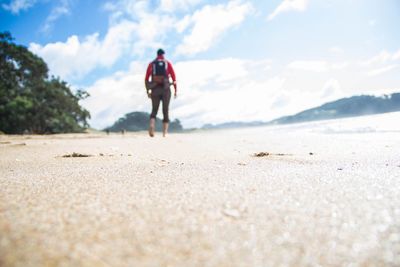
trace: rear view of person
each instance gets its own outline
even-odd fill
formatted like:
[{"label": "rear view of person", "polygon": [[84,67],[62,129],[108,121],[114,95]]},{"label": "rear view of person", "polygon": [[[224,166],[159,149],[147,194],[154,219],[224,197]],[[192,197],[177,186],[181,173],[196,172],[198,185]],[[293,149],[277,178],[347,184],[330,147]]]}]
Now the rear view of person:
[{"label": "rear view of person", "polygon": [[154,137],[156,117],[159,108],[160,102],[162,102],[163,120],[163,134],[164,138],[167,135],[169,123],[169,103],[171,98],[170,83],[169,77],[173,80],[174,92],[174,97],[177,98],[177,87],[175,73],[172,64],[164,58],[165,51],[161,49],[157,50],[157,55],[156,59],[149,63],[146,73],[145,80],[145,84],[148,96],[152,102],[152,111],[150,116],[149,131],[149,136]]}]

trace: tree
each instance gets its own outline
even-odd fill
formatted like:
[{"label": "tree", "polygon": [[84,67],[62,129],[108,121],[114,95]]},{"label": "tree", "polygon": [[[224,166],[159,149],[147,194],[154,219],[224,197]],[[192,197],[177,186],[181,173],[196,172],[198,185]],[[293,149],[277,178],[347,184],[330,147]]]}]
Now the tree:
[{"label": "tree", "polygon": [[74,95],[66,82],[54,77],[48,78],[48,68],[46,64],[42,59],[31,52],[25,47],[14,43],[11,34],[7,32],[0,33],[0,34],[0,131],[12,134],[19,134],[26,131],[39,134],[48,133],[79,132],[83,131],[88,125],[87,121],[90,117],[90,113],[79,105],[79,101],[89,96],[86,92],[78,90]]}]

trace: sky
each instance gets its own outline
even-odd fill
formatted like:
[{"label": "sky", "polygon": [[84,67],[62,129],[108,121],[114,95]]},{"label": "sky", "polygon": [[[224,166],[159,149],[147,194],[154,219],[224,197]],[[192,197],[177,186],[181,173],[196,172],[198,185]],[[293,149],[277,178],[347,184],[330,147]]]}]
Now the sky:
[{"label": "sky", "polygon": [[111,125],[124,114],[135,111],[151,112],[151,104],[144,89],[144,76],[148,63],[154,59],[158,48],[166,50],[166,57],[173,65],[177,76],[178,98],[170,101],[170,117],[181,121],[185,128],[200,127],[207,123],[220,123],[232,121],[268,121],[284,115],[288,115],[344,97],[363,94],[380,95],[400,91],[400,0],[214,0],[0,0],[0,31],[10,31],[16,43],[25,45],[29,50],[43,58],[49,67],[51,75],[57,76],[68,83],[73,90],[82,89],[88,91],[91,96],[81,104],[91,112],[90,126],[100,129]]}]

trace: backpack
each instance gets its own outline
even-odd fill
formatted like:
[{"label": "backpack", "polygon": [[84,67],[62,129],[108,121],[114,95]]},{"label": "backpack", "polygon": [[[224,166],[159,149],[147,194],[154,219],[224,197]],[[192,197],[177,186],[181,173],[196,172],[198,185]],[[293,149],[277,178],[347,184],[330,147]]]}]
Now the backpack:
[{"label": "backpack", "polygon": [[156,83],[157,84],[164,84],[164,83],[167,78],[167,69],[168,65],[166,60],[156,60],[158,59],[154,60],[152,64],[153,64],[152,69],[153,70],[152,75],[152,81]]}]

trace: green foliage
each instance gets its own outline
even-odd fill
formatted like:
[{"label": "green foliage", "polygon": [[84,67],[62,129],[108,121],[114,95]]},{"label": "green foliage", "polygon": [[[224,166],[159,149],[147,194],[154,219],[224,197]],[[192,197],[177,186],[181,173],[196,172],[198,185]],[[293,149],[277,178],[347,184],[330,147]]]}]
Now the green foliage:
[{"label": "green foliage", "polygon": [[[124,130],[129,131],[142,131],[148,129],[149,125],[150,114],[143,112],[132,112],[127,114],[123,117],[117,120],[112,126],[105,129],[113,132],[119,132]],[[169,127],[170,132],[178,132],[184,130],[179,120],[175,118],[175,120],[170,122]],[[156,130],[161,132],[162,126],[162,121],[156,117]]]},{"label": "green foliage", "polygon": [[79,101],[89,96],[87,92],[79,90],[74,95],[71,91],[66,82],[54,77],[48,78],[48,68],[45,62],[39,57],[32,53],[25,47],[14,43],[10,33],[9,32],[0,33],[0,131],[10,134],[19,134],[25,132],[36,133],[40,134],[49,133],[82,132],[88,125],[87,120],[90,116],[89,112],[79,105]]}]

